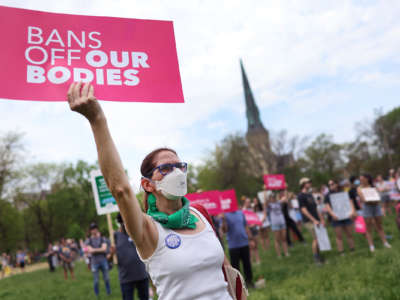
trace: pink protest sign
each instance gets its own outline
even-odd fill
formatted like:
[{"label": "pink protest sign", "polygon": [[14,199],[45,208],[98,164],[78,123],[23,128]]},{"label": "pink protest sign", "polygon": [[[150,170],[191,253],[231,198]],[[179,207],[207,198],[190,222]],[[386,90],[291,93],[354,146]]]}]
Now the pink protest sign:
[{"label": "pink protest sign", "polygon": [[222,212],[219,197],[218,198],[219,192],[217,191],[204,191],[206,192],[187,194],[185,197],[189,200],[191,204],[200,204],[205,207],[210,215],[217,215]]},{"label": "pink protest sign", "polygon": [[267,190],[282,190],[286,189],[286,187],[285,176],[282,174],[267,174],[263,177],[265,185],[265,186]]},{"label": "pink protest sign", "polygon": [[230,189],[232,190],[220,191],[219,192],[219,197],[221,206],[221,210],[224,212],[232,212],[238,210],[238,206],[237,201],[236,194],[234,189]]},{"label": "pink protest sign", "polygon": [[246,221],[248,225],[262,225],[262,223],[258,217],[257,214],[251,211],[247,210],[242,210],[245,217]]},{"label": "pink protest sign", "polygon": [[169,103],[184,102],[175,43],[173,25],[172,21],[161,21],[61,14],[43,12],[0,6],[0,33],[2,44],[0,51],[0,98],[45,101],[65,101],[69,84],[74,81],[92,82],[95,88],[95,94],[99,99],[112,101],[155,102]]}]

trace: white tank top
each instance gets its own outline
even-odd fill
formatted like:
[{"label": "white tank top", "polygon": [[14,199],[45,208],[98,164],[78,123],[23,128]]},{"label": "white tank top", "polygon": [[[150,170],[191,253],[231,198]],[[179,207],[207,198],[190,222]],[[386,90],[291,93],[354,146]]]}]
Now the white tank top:
[{"label": "white tank top", "polygon": [[155,222],[159,235],[157,247],[152,256],[147,259],[142,259],[151,278],[156,288],[160,300],[232,300],[227,290],[227,283],[225,282],[222,270],[222,266],[224,259],[224,252],[221,245],[209,223],[202,214],[192,207],[190,209],[200,216],[206,226],[201,232],[191,235],[178,233],[170,229],[164,228],[157,222]]}]

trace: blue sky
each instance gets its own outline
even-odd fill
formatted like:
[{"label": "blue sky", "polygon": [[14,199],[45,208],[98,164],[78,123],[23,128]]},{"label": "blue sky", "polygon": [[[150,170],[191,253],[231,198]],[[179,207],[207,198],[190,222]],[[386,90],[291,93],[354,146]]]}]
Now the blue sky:
[{"label": "blue sky", "polygon": [[[151,19],[173,20],[185,99],[185,104],[102,103],[113,135],[125,165],[135,183],[139,180],[139,166],[146,153],[158,146],[169,146],[177,149],[181,158],[196,165],[218,141],[230,132],[246,132],[247,125],[238,58],[242,59],[265,126],[272,131],[286,130],[291,134],[307,135],[313,137],[323,132],[331,134],[340,142],[351,140],[355,135],[354,123],[373,119],[374,108],[382,108],[385,113],[398,105],[400,36],[400,1],[235,1],[122,1],[81,1],[76,0],[64,1],[36,0],[16,1],[0,0],[1,5],[63,13]],[[30,162],[45,161],[72,161],[83,159],[93,163],[96,159],[95,148],[89,125],[82,117],[69,111],[66,103],[50,103],[15,101],[0,99],[0,131],[17,130],[25,133],[24,141],[28,151],[26,159]]]}]

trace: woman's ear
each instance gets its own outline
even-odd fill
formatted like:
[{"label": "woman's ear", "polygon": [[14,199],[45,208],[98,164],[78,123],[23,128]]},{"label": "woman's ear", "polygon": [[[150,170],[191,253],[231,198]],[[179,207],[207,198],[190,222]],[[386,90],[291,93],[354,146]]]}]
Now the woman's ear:
[{"label": "woman's ear", "polygon": [[151,193],[155,191],[154,183],[152,183],[149,179],[145,178],[142,178],[141,180],[141,184],[143,188],[146,192]]}]

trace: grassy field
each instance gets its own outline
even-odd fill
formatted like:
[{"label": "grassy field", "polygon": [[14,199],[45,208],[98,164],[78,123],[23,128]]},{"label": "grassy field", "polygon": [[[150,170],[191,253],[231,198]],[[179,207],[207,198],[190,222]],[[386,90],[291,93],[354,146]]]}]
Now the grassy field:
[{"label": "grassy field", "polygon": [[[252,290],[249,299],[253,300],[304,299],[322,299],[326,300],[341,299],[400,299],[400,239],[400,235],[395,225],[393,217],[387,217],[385,221],[386,234],[394,237],[390,241],[393,247],[392,249],[384,249],[381,242],[377,239],[375,240],[376,252],[372,254],[369,252],[365,238],[357,233],[356,238],[356,251],[351,253],[347,251],[345,256],[339,256],[335,250],[324,254],[327,262],[323,267],[318,267],[313,264],[310,247],[309,245],[296,244],[291,250],[291,258],[277,259],[273,250],[262,253],[262,264],[253,268],[255,278],[265,277],[266,287],[260,290]],[[46,269],[30,273],[16,275],[0,281],[0,300],[15,300],[32,299],[37,300],[96,299],[92,289],[92,276],[84,264],[78,262],[76,271],[77,280],[73,281],[63,279],[62,269],[58,269],[55,273],[49,273]],[[104,283],[100,284],[102,299],[121,299],[117,271],[114,267],[111,273],[112,297],[105,297]],[[335,242],[331,233],[331,242],[335,249]]]}]

